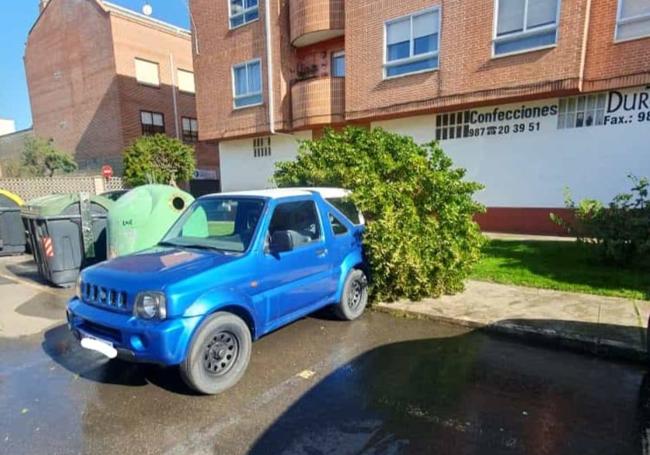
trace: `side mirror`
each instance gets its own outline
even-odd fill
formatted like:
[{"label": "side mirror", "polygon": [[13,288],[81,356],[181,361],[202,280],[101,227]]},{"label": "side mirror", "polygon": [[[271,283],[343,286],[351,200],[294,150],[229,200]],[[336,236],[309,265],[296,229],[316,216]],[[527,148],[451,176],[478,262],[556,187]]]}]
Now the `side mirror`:
[{"label": "side mirror", "polygon": [[269,251],[274,254],[290,251],[294,249],[293,238],[289,231],[275,231],[272,235],[270,240],[269,247]]}]

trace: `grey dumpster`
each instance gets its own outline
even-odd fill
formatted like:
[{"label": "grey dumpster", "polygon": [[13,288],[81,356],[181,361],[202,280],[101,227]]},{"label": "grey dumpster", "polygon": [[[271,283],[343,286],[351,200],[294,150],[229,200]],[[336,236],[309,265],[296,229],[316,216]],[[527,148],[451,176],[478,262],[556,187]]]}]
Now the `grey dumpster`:
[{"label": "grey dumpster", "polygon": [[75,194],[50,195],[30,201],[23,207],[21,214],[26,227],[33,256],[42,277],[53,284],[60,286],[69,286],[74,284],[81,269],[106,259],[106,224],[107,212],[112,206],[113,202],[101,196],[92,196],[82,193]]},{"label": "grey dumpster", "polygon": [[24,253],[26,244],[25,231],[21,218],[20,212],[20,208],[23,203],[19,196],[7,191],[0,190],[0,256],[15,255]]}]

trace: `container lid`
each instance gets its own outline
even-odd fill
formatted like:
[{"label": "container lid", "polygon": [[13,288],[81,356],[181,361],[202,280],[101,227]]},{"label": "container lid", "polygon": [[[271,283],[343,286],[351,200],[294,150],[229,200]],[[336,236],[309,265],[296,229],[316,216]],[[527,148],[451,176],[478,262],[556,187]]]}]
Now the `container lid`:
[{"label": "container lid", "polygon": [[8,191],[0,189],[0,207],[5,208],[7,207],[12,208],[21,207],[25,202],[17,195]]},{"label": "container lid", "polygon": [[[29,201],[23,206],[21,211],[23,215],[35,217],[43,217],[67,215],[75,216],[80,214],[78,205],[80,198],[79,193],[70,193],[68,194],[54,194],[40,197]],[[91,195],[90,199],[93,214],[98,213],[106,213],[113,205],[112,201],[104,197],[96,195]]]}]

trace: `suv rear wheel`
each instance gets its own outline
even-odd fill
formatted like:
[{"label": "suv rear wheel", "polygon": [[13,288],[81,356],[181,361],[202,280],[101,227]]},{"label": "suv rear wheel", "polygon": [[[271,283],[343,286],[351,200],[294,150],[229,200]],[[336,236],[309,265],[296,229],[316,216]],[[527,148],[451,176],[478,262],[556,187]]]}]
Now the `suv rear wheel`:
[{"label": "suv rear wheel", "polygon": [[368,302],[368,281],[364,272],[359,269],[354,269],[349,272],[344,285],[341,301],[335,307],[335,313],[341,319],[351,321],[361,316]]},{"label": "suv rear wheel", "polygon": [[203,394],[216,394],[222,392],[236,384],[244,374],[250,359],[252,344],[251,334],[249,328],[243,320],[234,314],[225,312],[218,312],[206,319],[195,333],[186,359],[180,366],[181,376],[188,386]]}]

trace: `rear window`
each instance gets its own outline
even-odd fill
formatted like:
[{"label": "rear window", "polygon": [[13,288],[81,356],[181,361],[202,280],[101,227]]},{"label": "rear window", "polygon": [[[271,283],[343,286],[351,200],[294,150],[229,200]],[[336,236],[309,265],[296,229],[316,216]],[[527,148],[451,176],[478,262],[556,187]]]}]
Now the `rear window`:
[{"label": "rear window", "polygon": [[343,198],[328,198],[327,201],[331,204],[349,219],[353,224],[357,225],[361,224],[361,218],[358,210],[356,206],[349,199]]}]

